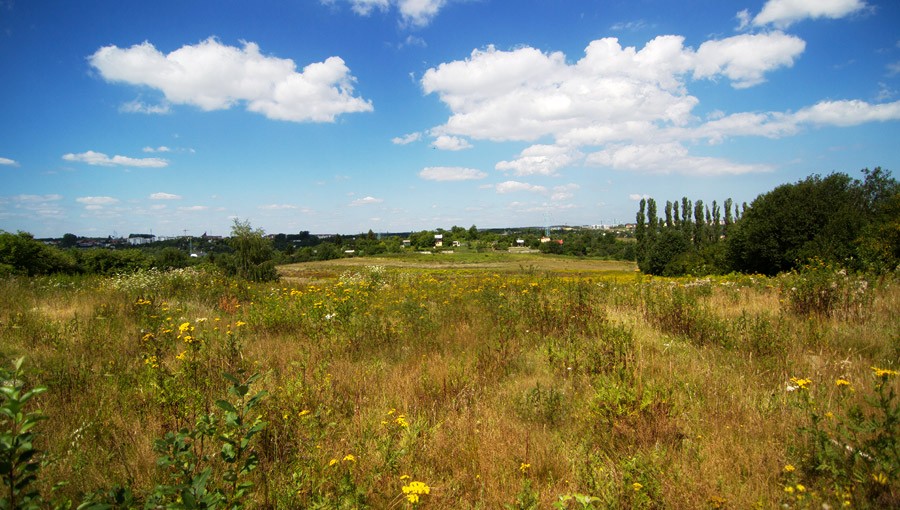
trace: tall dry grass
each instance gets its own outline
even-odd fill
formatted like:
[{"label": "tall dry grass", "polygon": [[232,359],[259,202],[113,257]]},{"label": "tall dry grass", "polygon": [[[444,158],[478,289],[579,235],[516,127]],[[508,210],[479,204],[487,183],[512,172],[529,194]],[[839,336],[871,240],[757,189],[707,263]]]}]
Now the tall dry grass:
[{"label": "tall dry grass", "polygon": [[[869,286],[866,307],[850,316],[799,316],[789,310],[789,295],[778,280],[761,277],[729,277],[700,280],[646,278],[636,275],[520,270],[417,268],[316,268],[317,281],[246,285],[217,277],[144,275],[142,280],[54,279],[0,281],[0,362],[26,355],[31,379],[50,387],[38,402],[49,418],[38,430],[46,461],[38,483],[45,495],[77,501],[93,491],[121,484],[144,496],[163,480],[152,443],[167,432],[191,426],[225,394],[222,372],[262,373],[254,388],[269,391],[259,412],[268,425],[255,444],[261,465],[253,474],[253,505],[263,508],[340,507],[399,508],[409,503],[401,489],[413,479],[431,487],[417,504],[429,508],[549,507],[565,494],[587,494],[597,498],[596,508],[734,508],[798,506],[796,495],[786,496],[784,465],[796,465],[813,501],[829,502],[829,479],[808,466],[803,431],[808,418],[788,388],[792,377],[810,378],[822,405],[849,406],[833,381],[844,377],[858,388],[852,402],[864,406],[873,366],[897,370],[900,288],[890,277]],[[896,476],[885,483],[896,495]],[[61,479],[69,484],[51,491]]]}]

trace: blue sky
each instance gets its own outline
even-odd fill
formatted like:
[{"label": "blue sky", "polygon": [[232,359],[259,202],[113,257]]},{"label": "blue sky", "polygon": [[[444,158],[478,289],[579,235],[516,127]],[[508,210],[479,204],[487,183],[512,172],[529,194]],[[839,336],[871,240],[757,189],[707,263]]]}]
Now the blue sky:
[{"label": "blue sky", "polygon": [[759,194],[815,173],[848,172],[879,166],[898,172],[900,147],[900,3],[893,0],[602,1],[546,0],[337,0],[170,2],[0,0],[0,230],[25,230],[38,236],[158,234],[227,235],[236,217],[270,233],[342,233],[406,231],[461,226],[496,227],[553,224],[591,225],[633,221],[640,198],[749,202]]}]

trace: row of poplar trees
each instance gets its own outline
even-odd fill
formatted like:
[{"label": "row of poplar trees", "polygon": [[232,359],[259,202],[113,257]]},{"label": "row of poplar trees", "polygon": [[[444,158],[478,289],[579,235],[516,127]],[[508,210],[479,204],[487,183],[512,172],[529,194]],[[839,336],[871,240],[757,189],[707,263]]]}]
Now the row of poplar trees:
[{"label": "row of poplar trees", "polygon": [[720,267],[725,253],[721,241],[727,237],[728,232],[747,207],[746,202],[741,210],[730,198],[726,199],[721,207],[715,200],[708,206],[701,199],[694,202],[684,196],[680,201],[667,201],[664,210],[664,219],[659,217],[656,201],[652,198],[641,199],[636,219],[637,262],[641,271],[650,274],[671,276],[689,273],[694,274],[708,274]]},{"label": "row of poplar trees", "polygon": [[861,180],[839,172],[825,176],[813,175],[797,182],[779,186],[739,208],[728,198],[721,207],[714,200],[709,208],[700,199],[693,203],[685,197],[679,202],[666,202],[663,219],[659,215],[656,201],[651,198],[641,200],[636,219],[636,256],[639,267],[645,273],[665,276],[714,274],[734,271],[772,275],[798,268],[815,259],[859,271],[889,272],[900,270],[900,185],[887,169],[862,169]]}]

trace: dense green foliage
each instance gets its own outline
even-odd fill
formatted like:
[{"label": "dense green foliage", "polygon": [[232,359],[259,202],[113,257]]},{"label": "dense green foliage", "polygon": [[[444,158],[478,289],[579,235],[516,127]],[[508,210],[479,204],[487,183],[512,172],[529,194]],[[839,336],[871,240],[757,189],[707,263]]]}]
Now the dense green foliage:
[{"label": "dense green foliage", "polygon": [[218,257],[217,263],[227,274],[240,277],[252,281],[272,281],[277,279],[277,272],[275,268],[275,253],[271,240],[266,237],[264,231],[260,229],[253,229],[248,221],[235,220],[232,230],[232,235],[228,240],[228,244],[234,252]]},{"label": "dense green foliage", "polygon": [[[710,210],[699,201],[695,202],[693,223],[686,214],[678,222],[676,214],[671,216],[672,204],[667,202],[665,223],[658,221],[655,200],[642,201],[637,215],[638,263],[642,271],[658,275],[705,274],[739,272],[772,275],[797,269],[810,261],[821,260],[856,270],[891,271],[900,265],[900,186],[887,170],[862,170],[864,178],[860,181],[840,172],[823,177],[815,175],[795,183],[782,185],[758,197],[739,214],[732,215],[732,200],[726,200],[724,222],[715,200]],[[691,202],[686,197],[682,201],[682,212],[690,210]]]}]

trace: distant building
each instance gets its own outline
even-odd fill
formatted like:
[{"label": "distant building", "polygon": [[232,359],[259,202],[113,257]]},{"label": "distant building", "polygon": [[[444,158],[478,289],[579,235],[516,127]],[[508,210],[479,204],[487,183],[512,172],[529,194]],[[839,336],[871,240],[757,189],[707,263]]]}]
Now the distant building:
[{"label": "distant building", "polygon": [[436,234],[434,235],[435,243],[435,247],[442,247],[443,245],[443,235],[441,234]]},{"label": "distant building", "polygon": [[140,245],[152,243],[156,240],[156,236],[152,234],[130,234],[127,241],[129,245]]}]

